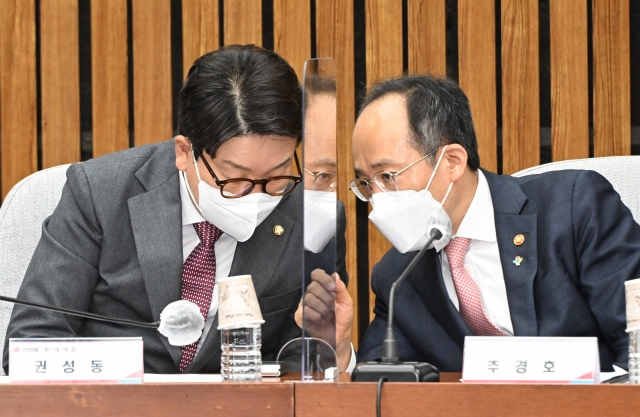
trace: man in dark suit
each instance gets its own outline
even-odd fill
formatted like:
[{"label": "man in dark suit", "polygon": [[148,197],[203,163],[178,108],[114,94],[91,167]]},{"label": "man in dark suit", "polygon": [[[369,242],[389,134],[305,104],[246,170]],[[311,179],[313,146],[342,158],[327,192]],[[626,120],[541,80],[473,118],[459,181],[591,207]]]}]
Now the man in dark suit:
[{"label": "man in dark suit", "polygon": [[[301,171],[294,151],[301,137],[301,90],[294,70],[277,54],[254,46],[232,46],[202,56],[194,64],[180,93],[179,134],[173,140],[120,152],[69,167],[59,206],[43,225],[43,233],[17,298],[110,316],[154,323],[166,305],[182,298],[197,302],[205,319],[205,331],[199,341],[186,347],[172,346],[157,330],[116,325],[15,305],[6,338],[15,337],[112,337],[143,336],[145,373],[220,372],[220,334],[217,330],[217,277],[251,274],[265,323],[262,327],[262,360],[274,360],[281,346],[301,333],[293,318],[301,296],[302,274],[302,206]],[[4,366],[7,371],[8,351],[5,347]]]},{"label": "man in dark suit", "polygon": [[601,368],[609,372],[614,364],[626,369],[628,361],[628,338],[626,333],[624,281],[640,277],[640,227],[607,180],[593,171],[563,171],[523,177],[498,176],[481,169],[469,103],[463,92],[452,81],[424,76],[412,76],[383,82],[369,90],[352,136],[357,179],[350,185],[359,197],[372,203],[370,218],[394,246],[373,269],[371,285],[376,295],[375,316],[360,345],[358,360],[365,361],[380,359],[387,320],[390,288],[428,238],[425,231],[429,218],[438,215],[450,222],[453,237],[447,246],[429,250],[396,293],[394,325],[400,361],[428,361],[443,371],[461,371],[464,337],[474,335],[517,336],[594,336],[598,337]]}]

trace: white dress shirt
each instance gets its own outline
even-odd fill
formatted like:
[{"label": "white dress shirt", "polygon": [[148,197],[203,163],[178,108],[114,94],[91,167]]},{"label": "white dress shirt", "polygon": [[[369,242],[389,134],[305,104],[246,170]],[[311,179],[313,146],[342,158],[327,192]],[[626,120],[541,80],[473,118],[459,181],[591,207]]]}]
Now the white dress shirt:
[{"label": "white dress shirt", "polygon": [[[182,233],[183,255],[183,264],[200,241],[193,224],[205,221],[192,201],[186,187],[185,178],[180,172],[180,191],[182,210]],[[223,233],[214,246],[216,261],[216,282],[219,278],[228,277],[233,260],[237,244],[237,241],[229,235]],[[199,351],[202,344],[210,330],[218,309],[218,286],[214,284],[213,294],[203,333],[197,346],[196,355]]]},{"label": "white dress shirt", "polygon": [[[470,238],[471,240],[467,253],[464,259],[464,266],[478,286],[487,317],[506,335],[513,336],[513,327],[511,319],[496,233],[493,205],[490,190],[486,179],[482,172],[478,170],[478,183],[476,192],[466,214],[453,238],[458,237]],[[449,263],[444,249],[440,254],[443,279],[448,295],[455,306],[459,311],[459,302],[451,274]]]}]

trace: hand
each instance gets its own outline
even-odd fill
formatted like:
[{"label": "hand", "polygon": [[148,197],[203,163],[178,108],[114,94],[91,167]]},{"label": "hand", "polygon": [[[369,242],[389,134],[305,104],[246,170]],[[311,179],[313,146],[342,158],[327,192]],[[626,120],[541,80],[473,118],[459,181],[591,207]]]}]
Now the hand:
[{"label": "hand", "polygon": [[[351,354],[351,346],[350,341],[354,315],[353,302],[347,289],[337,273],[330,276],[320,269],[316,269],[311,274],[311,281],[304,295],[304,310],[305,330],[310,336],[322,339],[336,348],[340,372],[344,372],[348,365]],[[303,313],[302,300],[295,314],[295,319],[298,326],[302,328]]]}]

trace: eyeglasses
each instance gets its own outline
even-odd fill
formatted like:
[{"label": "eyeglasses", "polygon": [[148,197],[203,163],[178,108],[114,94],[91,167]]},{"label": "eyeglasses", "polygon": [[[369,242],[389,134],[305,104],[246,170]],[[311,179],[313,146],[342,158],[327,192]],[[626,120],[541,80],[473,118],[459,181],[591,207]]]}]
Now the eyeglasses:
[{"label": "eyeglasses", "polygon": [[313,191],[320,191],[331,192],[335,190],[337,186],[337,174],[333,172],[324,171],[314,172],[310,171],[305,168],[304,171],[308,174],[314,177],[313,187]]},{"label": "eyeglasses", "polygon": [[396,177],[426,158],[437,152],[440,146],[433,151],[427,154],[418,160],[397,172],[391,172],[385,171],[377,172],[373,177],[373,181],[357,178],[351,181],[350,188],[361,201],[369,201],[373,194],[373,183],[375,183],[382,192],[394,192],[399,190],[395,178]]},{"label": "eyeglasses", "polygon": [[[282,196],[289,193],[294,189],[296,185],[302,181],[301,175],[297,176],[278,176],[262,179],[235,178],[224,180],[219,180],[214,172],[200,151],[196,153],[202,160],[206,168],[213,178],[221,193],[224,198],[239,198],[248,195],[254,189],[257,184],[260,184],[264,193],[274,196]],[[296,154],[294,152],[294,158],[298,173],[301,174],[301,168]]]}]

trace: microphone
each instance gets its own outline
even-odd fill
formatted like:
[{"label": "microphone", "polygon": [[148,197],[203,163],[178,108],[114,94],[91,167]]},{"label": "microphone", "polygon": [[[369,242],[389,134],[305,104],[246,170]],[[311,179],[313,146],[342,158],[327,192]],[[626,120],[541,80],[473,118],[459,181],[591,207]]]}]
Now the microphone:
[{"label": "microphone", "polygon": [[160,321],[150,323],[118,318],[114,318],[92,313],[85,312],[17,299],[0,295],[0,301],[4,301],[81,317],[105,322],[157,329],[158,331],[169,339],[169,343],[176,346],[188,345],[196,341],[200,338],[204,325],[204,319],[197,305],[187,300],[179,300],[171,303],[165,307],[160,315]]},{"label": "microphone", "polygon": [[430,232],[429,240],[412,260],[399,277],[392,285],[390,292],[388,323],[382,349],[381,362],[369,362],[358,364],[351,376],[353,382],[378,382],[384,376],[391,382],[439,382],[439,372],[437,368],[425,362],[400,362],[398,357],[397,344],[393,329],[394,307],[396,290],[409,274],[428,250],[432,243],[441,239],[443,235],[439,229],[434,227]]}]

